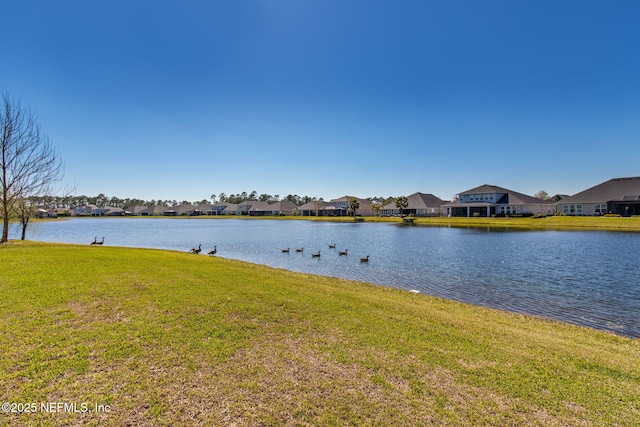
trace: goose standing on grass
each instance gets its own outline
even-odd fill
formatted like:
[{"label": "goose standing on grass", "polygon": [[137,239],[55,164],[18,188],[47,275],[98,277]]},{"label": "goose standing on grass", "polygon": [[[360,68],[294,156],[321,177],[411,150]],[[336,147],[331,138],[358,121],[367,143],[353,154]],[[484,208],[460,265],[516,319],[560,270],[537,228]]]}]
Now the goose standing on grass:
[{"label": "goose standing on grass", "polygon": [[94,239],[94,241],[89,244],[91,245],[96,245],[98,243],[97,240],[97,235]]},{"label": "goose standing on grass", "polygon": [[290,248],[285,248],[287,249],[281,249],[281,252],[284,253],[288,253],[290,252]]},{"label": "goose standing on grass", "polygon": [[199,244],[198,248],[195,248],[195,247],[191,249],[190,250],[191,253],[198,254],[201,252],[201,244]]},{"label": "goose standing on grass", "polygon": [[348,255],[348,249],[343,250],[345,251],[339,251],[338,254],[340,256],[344,256]]},{"label": "goose standing on grass", "polygon": [[321,251],[316,252],[318,253],[313,253],[311,254],[312,258],[319,258],[320,256]]},{"label": "goose standing on grass", "polygon": [[215,255],[217,252],[217,246],[214,246],[213,251],[212,249],[209,253],[208,251],[208,255]]},{"label": "goose standing on grass", "polygon": [[361,258],[360,257],[360,262],[367,263],[369,260],[369,255],[365,256],[367,257]]},{"label": "goose standing on grass", "polygon": [[[98,245],[103,245],[105,240],[105,236],[104,238],[103,236],[102,241],[98,242],[96,241],[95,244]],[[95,239],[97,240],[97,238]]]},{"label": "goose standing on grass", "polygon": [[303,252],[304,248],[297,248],[295,251],[300,253]]}]

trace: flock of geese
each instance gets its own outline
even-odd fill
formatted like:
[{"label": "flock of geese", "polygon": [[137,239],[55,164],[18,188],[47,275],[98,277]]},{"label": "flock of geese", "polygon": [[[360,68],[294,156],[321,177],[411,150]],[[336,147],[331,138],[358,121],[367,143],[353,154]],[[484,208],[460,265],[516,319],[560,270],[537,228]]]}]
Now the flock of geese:
[{"label": "flock of geese", "polygon": [[[196,254],[197,254],[201,253],[202,249],[201,244],[198,244],[200,245],[196,248],[191,248],[189,252]],[[215,255],[217,252],[217,245],[214,245],[214,248],[206,254],[211,255]]]},{"label": "flock of geese", "polygon": [[[188,252],[195,254],[200,254],[202,251],[202,246],[200,243],[197,247],[191,248]],[[320,258],[321,254],[320,249],[319,251],[311,254],[311,258]],[[338,251],[339,256],[348,256],[348,248],[343,251]],[[360,262],[364,263],[369,262],[369,254],[365,257],[360,258]],[[217,245],[212,250],[207,253],[209,255],[215,255],[217,252]],[[304,248],[296,248],[294,252],[300,253],[304,253]],[[282,253],[290,253],[290,247],[285,249],[281,249]],[[329,249],[336,249],[336,244],[329,244]],[[99,241],[98,244],[102,244]]]},{"label": "flock of geese", "polygon": [[[311,254],[312,259],[313,258],[320,258],[321,254],[321,253],[320,249],[319,251]],[[338,251],[338,255],[341,256],[347,256],[348,254],[348,249],[343,250],[345,251]],[[369,255],[365,257],[360,258],[360,262],[364,263],[369,262]],[[297,248],[296,247],[295,252],[300,253],[304,252],[304,248]],[[329,249],[336,249],[336,245],[335,243],[333,244],[328,244]],[[283,253],[288,253],[290,252],[290,248],[285,248],[287,249],[281,249],[282,254]]]},{"label": "flock of geese", "polygon": [[[195,254],[200,254],[202,251],[202,246],[200,243],[197,248],[195,247],[190,249],[189,252]],[[105,238],[103,237],[101,241],[98,241],[96,236],[93,242],[90,243],[90,245],[103,245]],[[206,254],[210,255],[215,255],[217,252],[217,245],[214,245],[213,249]],[[348,248],[343,251],[338,251],[339,256],[348,256]],[[318,252],[312,253],[311,256],[313,258],[320,258],[321,252],[319,249]],[[365,257],[360,258],[360,262],[364,263],[369,262],[369,254]],[[304,248],[296,248],[294,252],[301,253],[304,251]],[[290,247],[285,249],[281,249],[282,253],[290,253]],[[330,244],[327,246],[331,249],[336,249],[336,244]]]}]

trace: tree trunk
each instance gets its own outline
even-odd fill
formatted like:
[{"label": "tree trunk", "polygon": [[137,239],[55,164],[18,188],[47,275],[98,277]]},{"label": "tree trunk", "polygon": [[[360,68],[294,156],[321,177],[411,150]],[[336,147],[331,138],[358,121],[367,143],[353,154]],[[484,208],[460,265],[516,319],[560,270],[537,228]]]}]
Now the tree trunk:
[{"label": "tree trunk", "polygon": [[6,214],[3,218],[3,228],[2,237],[0,241],[0,244],[8,242],[8,238],[9,218]]},{"label": "tree trunk", "polygon": [[21,219],[22,230],[21,239],[22,241],[26,240],[26,234],[27,228],[30,218],[29,216],[23,216]]}]

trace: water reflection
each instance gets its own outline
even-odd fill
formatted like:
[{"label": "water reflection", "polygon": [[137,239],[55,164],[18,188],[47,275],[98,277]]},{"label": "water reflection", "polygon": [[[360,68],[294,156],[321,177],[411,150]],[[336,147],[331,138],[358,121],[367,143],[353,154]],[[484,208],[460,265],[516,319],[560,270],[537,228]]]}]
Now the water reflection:
[{"label": "water reflection", "polygon": [[[105,236],[107,245],[157,248],[184,251],[202,244],[203,254],[217,246],[218,256],[258,263],[289,270],[358,280],[405,289],[415,289],[427,294],[502,309],[541,316],[612,331],[629,336],[640,337],[640,327],[636,321],[640,308],[640,276],[636,254],[640,252],[640,234],[609,232],[496,230],[492,229],[432,227],[402,227],[389,224],[351,223],[326,223],[295,221],[223,219],[115,218],[78,218],[69,220],[39,223],[29,231],[28,239],[45,241],[89,244],[95,238]],[[358,258],[370,255],[370,263],[361,263]],[[319,251],[322,257],[312,258],[310,253]],[[337,252],[347,250],[348,256],[339,256]],[[281,252],[281,248],[292,248],[288,254]],[[293,248],[304,248],[304,252],[295,252]],[[19,237],[15,229],[12,238]],[[334,242],[337,248],[328,248]]]}]

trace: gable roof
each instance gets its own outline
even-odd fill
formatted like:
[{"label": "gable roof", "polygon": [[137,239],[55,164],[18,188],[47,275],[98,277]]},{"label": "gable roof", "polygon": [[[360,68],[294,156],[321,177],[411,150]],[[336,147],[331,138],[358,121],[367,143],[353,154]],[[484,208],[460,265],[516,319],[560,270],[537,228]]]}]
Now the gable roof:
[{"label": "gable roof", "polygon": [[370,208],[372,202],[370,200],[359,198],[358,197],[345,195],[345,196],[331,200],[330,203],[337,203],[341,202],[344,203],[346,202],[348,204],[352,198],[356,198],[358,201],[360,205],[360,209],[366,209]]},{"label": "gable roof", "polygon": [[495,194],[496,193],[500,194],[505,193],[503,194],[510,193],[516,193],[512,191],[495,185],[484,184],[477,187],[463,192],[458,195],[467,195],[483,193]]},{"label": "gable roof", "polygon": [[250,202],[246,202],[246,204],[251,206],[247,209],[251,212],[262,211],[268,211],[268,212],[272,211],[271,207],[270,206],[267,202],[256,201],[252,201]]},{"label": "gable roof", "polygon": [[162,215],[162,213],[166,208],[163,206],[158,205],[154,205],[147,208],[141,211],[141,213],[143,213],[147,214],[151,216],[158,215]]},{"label": "gable roof", "polygon": [[[437,197],[432,194],[426,194],[417,192],[408,196],[407,197],[408,204],[407,209],[420,209],[435,208],[439,208],[443,205],[444,201]],[[395,201],[392,201],[384,206],[380,209],[386,210],[393,209],[398,209],[395,204]]]},{"label": "gable roof", "polygon": [[432,194],[426,194],[417,192],[407,197],[410,207],[418,209],[439,207],[444,203],[441,199],[437,197]]},{"label": "gable roof", "polygon": [[282,201],[275,202],[270,205],[273,211],[293,211],[297,209],[297,205],[293,202],[288,200],[280,200]]},{"label": "gable roof", "polygon": [[330,203],[325,201],[321,201],[317,200],[319,201],[312,201],[304,204],[298,207],[299,212],[300,211],[305,210],[314,210],[321,209],[325,207],[330,205]]},{"label": "gable roof", "polygon": [[148,207],[144,206],[136,205],[138,206],[134,206],[125,208],[125,212],[129,214],[138,214],[146,210],[147,208]]},{"label": "gable roof", "polygon": [[640,177],[628,177],[626,178],[614,178],[578,193],[569,197],[565,198],[558,202],[563,204],[568,203],[592,203],[612,201],[633,201],[640,200]]}]

